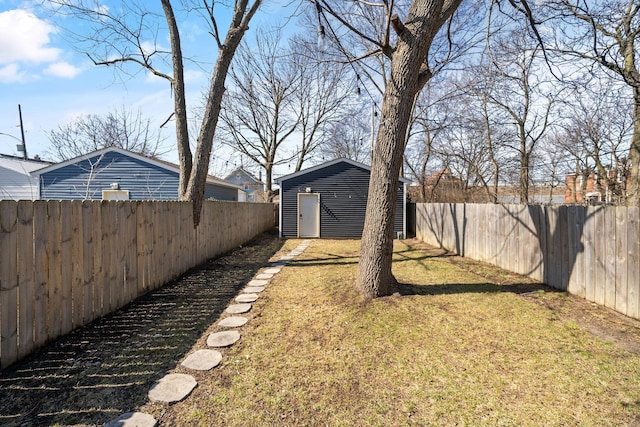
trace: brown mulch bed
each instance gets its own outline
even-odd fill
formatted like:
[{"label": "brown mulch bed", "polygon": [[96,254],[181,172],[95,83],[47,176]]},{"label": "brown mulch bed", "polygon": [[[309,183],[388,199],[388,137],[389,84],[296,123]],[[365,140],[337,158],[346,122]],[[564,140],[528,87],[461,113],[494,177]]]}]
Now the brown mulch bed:
[{"label": "brown mulch bed", "polygon": [[61,425],[101,425],[121,414],[134,410],[146,402],[149,388],[158,379],[174,368],[208,327],[218,319],[225,308],[260,268],[265,266],[282,245],[275,232],[269,232],[230,252],[193,269],[159,289],[145,295],[118,311],[51,343],[40,351],[0,372],[0,426]]}]

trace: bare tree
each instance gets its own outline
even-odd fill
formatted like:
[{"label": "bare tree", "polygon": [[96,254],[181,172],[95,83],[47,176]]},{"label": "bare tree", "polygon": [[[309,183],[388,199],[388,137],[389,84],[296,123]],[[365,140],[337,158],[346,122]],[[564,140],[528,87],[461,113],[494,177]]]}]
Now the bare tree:
[{"label": "bare tree", "polygon": [[510,148],[517,153],[519,171],[518,190],[520,203],[525,204],[529,202],[532,167],[532,160],[535,150],[549,128],[551,113],[557,94],[552,93],[552,87],[540,70],[541,51],[539,45],[529,38],[528,32],[518,29],[495,38],[491,53],[491,68],[486,71],[495,75],[485,80],[488,84],[483,88],[485,98],[490,106],[496,108],[501,112],[503,123],[506,129],[511,129],[512,141]]},{"label": "bare tree", "polygon": [[564,113],[567,117],[564,122],[563,140],[558,144],[572,155],[577,165],[577,174],[587,176],[581,181],[586,182],[591,173],[595,173],[596,185],[605,189],[607,194],[606,201],[618,203],[625,200],[628,169],[628,144],[632,134],[634,125],[632,101],[626,98],[620,89],[611,84],[599,85],[597,81],[592,80],[592,89],[585,87],[575,92],[571,100],[567,101]]},{"label": "bare tree", "polygon": [[316,52],[310,50],[309,43],[305,43],[301,37],[295,37],[290,41],[291,51],[291,59],[299,75],[300,80],[294,95],[300,116],[297,139],[299,143],[296,147],[295,153],[297,158],[295,172],[300,171],[305,160],[312,156],[320,146],[326,143],[331,136],[332,128],[349,118],[349,110],[346,105],[350,99],[356,96],[352,85],[353,76],[349,74],[345,66],[324,60],[322,55],[318,56]]},{"label": "bare tree", "polygon": [[121,109],[110,112],[103,116],[92,114],[80,116],[72,122],[61,125],[47,133],[51,144],[49,154],[58,160],[62,161],[108,147],[118,147],[150,157],[158,157],[166,152],[162,145],[163,140],[157,128],[152,127],[151,120],[143,118],[140,110],[135,115],[123,106]]},{"label": "bare tree", "polygon": [[640,205],[640,71],[636,63],[637,49],[635,41],[640,34],[640,3],[636,0],[617,0],[602,2],[593,2],[582,0],[555,0],[541,3],[536,11],[545,19],[545,44],[556,52],[569,57],[575,67],[575,59],[581,60],[585,64],[586,72],[591,73],[593,65],[598,65],[612,77],[622,82],[631,90],[633,103],[633,131],[631,137],[629,156],[631,167],[627,204],[636,206]]},{"label": "bare tree", "polygon": [[332,122],[325,128],[326,137],[319,149],[323,159],[330,160],[340,158],[345,158],[367,164],[370,162],[371,141],[371,128],[370,124],[371,106],[366,104],[356,104],[349,107],[342,115],[343,120]]},{"label": "bare tree", "polygon": [[296,155],[283,156],[283,146],[299,127],[304,111],[300,111],[296,96],[302,82],[300,72],[291,64],[291,58],[284,52],[278,31],[259,31],[256,35],[255,49],[244,42],[237,51],[238,66],[232,66],[230,73],[231,85],[222,106],[221,117],[224,124],[224,140],[265,170],[266,195],[268,200],[272,200],[272,178],[274,166],[291,161]]},{"label": "bare tree", "polygon": [[[217,55],[212,72],[196,148],[193,154],[189,142],[184,73],[184,62],[179,23],[170,0],[160,0],[161,10],[143,2],[125,1],[112,8],[98,5],[93,0],[53,0],[46,3],[53,7],[57,13],[65,14],[82,21],[83,33],[74,32],[79,48],[85,51],[96,65],[116,67],[125,74],[144,70],[164,79],[171,83],[174,105],[173,112],[175,119],[178,154],[180,165],[179,199],[193,201],[194,217],[194,226],[198,226],[213,141],[224,91],[224,83],[235,52],[248,28],[249,23],[261,4],[261,0],[235,0],[229,18],[229,26],[225,35],[220,32],[216,10],[226,5],[207,0],[182,2],[188,9],[199,14],[208,28],[217,49]],[[166,48],[161,45],[165,39],[169,39],[170,47]]]}]

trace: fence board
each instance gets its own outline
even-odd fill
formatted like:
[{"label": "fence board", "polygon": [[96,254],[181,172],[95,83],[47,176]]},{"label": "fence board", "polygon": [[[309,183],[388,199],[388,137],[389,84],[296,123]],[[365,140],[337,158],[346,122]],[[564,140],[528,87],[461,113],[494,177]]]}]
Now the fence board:
[{"label": "fence board", "polygon": [[136,219],[137,227],[138,279],[138,295],[145,293],[149,288],[149,248],[150,246],[148,241],[151,235],[149,231],[149,213],[148,204],[142,204],[137,211]]},{"label": "fence board", "polygon": [[83,253],[82,255],[83,246],[82,201],[72,201],[71,205],[72,227],[71,238],[72,260],[72,320],[74,329],[83,325],[83,319],[84,311],[82,305],[84,300],[83,293]]},{"label": "fence board", "polygon": [[640,318],[640,208],[631,206],[628,210],[628,235],[627,239],[628,245],[627,270],[628,297],[627,304],[627,314],[634,318]]},{"label": "fence board", "polygon": [[127,239],[126,243],[127,247],[127,251],[125,275],[125,280],[127,284],[128,294],[128,300],[131,301],[135,299],[138,295],[137,286],[138,279],[137,262],[137,214],[138,202],[131,202],[127,204],[127,214],[126,235]]},{"label": "fence board", "polygon": [[83,201],[81,213],[82,217],[82,276],[83,296],[82,301],[83,325],[95,319],[93,308],[93,303],[95,291],[94,287],[93,268],[93,242],[92,238],[93,234],[91,228],[92,224],[91,220],[93,216],[92,212],[93,202],[89,201]]},{"label": "fence board", "polygon": [[39,347],[45,344],[48,338],[47,329],[47,292],[48,268],[46,248],[47,212],[47,206],[45,201],[35,201],[34,206],[34,281],[35,285],[34,292],[34,305],[33,309],[34,323],[34,346]]},{"label": "fence board", "polygon": [[604,228],[605,226],[604,210],[597,208],[594,211],[594,225],[595,229],[594,250],[595,286],[595,302],[604,306],[605,298],[606,279],[605,276],[605,257],[606,245]]},{"label": "fence board", "polygon": [[572,224],[569,220],[569,226],[573,229],[571,246],[574,254],[574,264],[569,291],[583,298],[585,297],[585,276],[584,272],[585,268],[584,232],[585,224],[585,208],[581,206],[575,206],[575,223]]},{"label": "fence board", "polygon": [[93,254],[92,260],[93,284],[93,309],[94,317],[100,317],[109,313],[104,306],[104,294],[102,285],[104,276],[103,267],[104,263],[103,256],[103,245],[102,240],[103,236],[102,227],[102,201],[92,202],[91,217],[91,235]]},{"label": "fence board", "polygon": [[60,226],[60,206],[58,202],[47,202],[46,246],[46,250],[48,257],[47,261],[49,270],[47,285],[47,316],[48,336],[53,337],[60,336],[62,329],[61,312],[63,304],[61,299],[63,299],[61,286],[62,270],[62,266],[60,258],[61,247]]},{"label": "fence board", "polygon": [[627,314],[628,310],[627,299],[627,259],[628,250],[627,245],[628,213],[628,209],[624,207],[615,207],[615,225],[616,231],[615,246],[616,254],[614,262],[616,266],[615,275],[615,309],[622,313]]},{"label": "fence board", "polygon": [[615,208],[611,209],[603,209],[603,213],[605,214],[605,227],[603,236],[605,248],[605,266],[604,270],[605,282],[605,306],[611,308],[615,308],[616,298],[616,287],[615,283],[616,269],[616,222]]},{"label": "fence board", "polygon": [[18,357],[18,295],[17,244],[18,230],[17,201],[1,201],[0,206],[0,369],[16,361]]},{"label": "fence board", "polygon": [[596,217],[597,211],[592,207],[588,207],[586,210],[586,215],[584,229],[584,237],[585,267],[584,271],[585,279],[585,292],[587,300],[595,302],[596,296],[596,287],[597,279],[596,275],[597,267],[596,269],[597,263],[595,253],[596,247],[595,245],[596,233],[595,229],[596,225]]},{"label": "fence board", "polygon": [[60,225],[61,251],[60,256],[62,268],[61,273],[61,287],[62,296],[61,319],[61,335],[70,332],[73,328],[73,318],[72,281],[73,281],[72,264],[72,205],[70,201],[62,201],[60,204]]},{"label": "fence board", "polygon": [[33,203],[30,201],[19,201],[17,207],[17,224],[18,230],[17,251],[19,295],[18,306],[23,308],[18,310],[18,357],[21,358],[28,354],[33,346],[33,337],[34,319],[30,309],[34,306],[35,290],[34,280],[33,239]]}]

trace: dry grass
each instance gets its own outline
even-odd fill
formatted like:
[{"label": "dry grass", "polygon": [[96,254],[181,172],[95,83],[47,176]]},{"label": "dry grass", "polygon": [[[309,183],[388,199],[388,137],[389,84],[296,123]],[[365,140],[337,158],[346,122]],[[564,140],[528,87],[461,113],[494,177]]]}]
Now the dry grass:
[{"label": "dry grass", "polygon": [[[393,272],[403,285],[401,294],[364,303],[354,289],[359,242],[318,240],[299,258],[280,272],[254,305],[249,323],[242,328],[243,339],[224,353],[223,363],[213,371],[197,375],[199,385],[189,398],[170,407],[150,404],[142,409],[152,413],[166,425],[214,425],[237,426],[277,425],[304,426],[507,425],[579,425],[583,426],[636,425],[640,423],[640,355],[598,338],[549,306],[553,301],[570,298],[561,293],[551,293],[529,280],[478,263],[468,262],[415,244],[397,243]],[[293,249],[300,241],[288,241],[283,250]],[[630,328],[640,331],[637,321]]]}]

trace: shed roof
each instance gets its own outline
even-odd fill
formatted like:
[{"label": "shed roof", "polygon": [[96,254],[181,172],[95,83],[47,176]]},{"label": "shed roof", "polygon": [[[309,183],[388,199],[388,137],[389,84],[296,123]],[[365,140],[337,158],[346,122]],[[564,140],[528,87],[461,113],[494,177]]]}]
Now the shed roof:
[{"label": "shed roof", "polygon": [[[275,181],[280,184],[284,181],[304,175],[342,162],[364,169],[370,172],[371,170],[370,166],[364,164],[350,159],[344,158],[340,158],[331,160],[306,169],[287,175],[281,177],[276,179]],[[407,183],[408,185],[412,181],[403,177],[400,177],[400,182]]]}]

